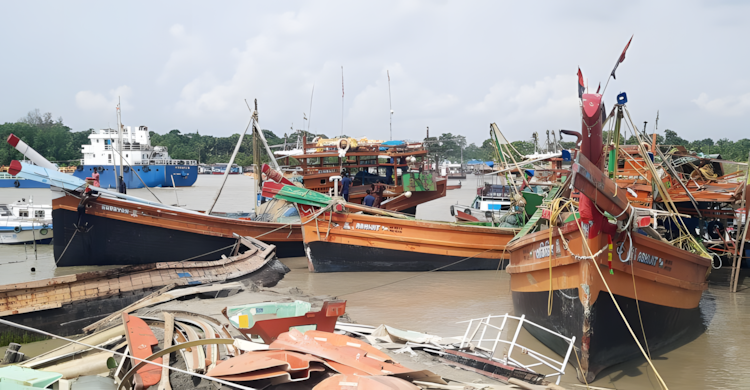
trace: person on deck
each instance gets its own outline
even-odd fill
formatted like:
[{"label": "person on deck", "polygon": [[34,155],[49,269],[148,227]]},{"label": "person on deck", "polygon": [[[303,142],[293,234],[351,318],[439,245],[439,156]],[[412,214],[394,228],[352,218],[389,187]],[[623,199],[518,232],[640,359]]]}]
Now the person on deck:
[{"label": "person on deck", "polygon": [[371,194],[371,190],[369,189],[365,191],[367,195],[366,195],[362,202],[365,206],[372,207],[373,207],[375,201],[375,197],[372,195]]},{"label": "person on deck", "polygon": [[343,198],[344,198],[346,202],[349,202],[349,187],[350,187],[352,183],[352,179],[350,177],[348,172],[347,171],[341,181],[341,194]]}]

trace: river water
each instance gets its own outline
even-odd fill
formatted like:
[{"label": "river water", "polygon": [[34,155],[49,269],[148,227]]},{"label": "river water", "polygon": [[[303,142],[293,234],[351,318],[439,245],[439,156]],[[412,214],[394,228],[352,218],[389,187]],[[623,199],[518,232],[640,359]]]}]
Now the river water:
[{"label": "river water", "polygon": [[[282,260],[293,270],[280,282],[281,287],[298,287],[306,293],[316,295],[333,295],[347,300],[347,311],[357,322],[374,325],[387,324],[394,327],[446,336],[462,336],[466,327],[458,321],[513,312],[510,290],[510,277],[503,271],[439,272],[429,273],[344,273],[312,274],[308,272],[305,257]],[[671,389],[731,389],[750,388],[750,306],[744,283],[737,294],[729,294],[727,284],[728,270],[716,271],[701,303],[708,328],[706,332],[693,341],[668,351],[654,351],[652,358],[657,370]],[[21,280],[34,280],[89,270],[95,267],[55,268],[51,245],[39,245],[35,254],[33,246],[0,246],[0,285]],[[617,389],[659,389],[659,385],[644,359],[636,359],[603,371],[592,385]],[[208,208],[221,181],[221,176],[201,175],[193,187],[176,189],[150,189],[164,203],[185,205],[189,208],[203,210]],[[424,219],[451,220],[449,205],[459,203],[466,204],[473,201],[477,180],[470,175],[461,189],[449,191],[447,197],[419,206],[417,216]],[[251,207],[249,191],[253,179],[246,176],[230,176],[215,209],[219,211],[249,211]],[[0,203],[7,203],[32,197],[36,204],[50,204],[51,192],[45,189],[0,189]],[[557,357],[524,331],[518,339],[522,345],[551,356]],[[568,365],[562,384],[577,385],[574,365]],[[147,189],[129,190],[130,195],[154,199]]]}]

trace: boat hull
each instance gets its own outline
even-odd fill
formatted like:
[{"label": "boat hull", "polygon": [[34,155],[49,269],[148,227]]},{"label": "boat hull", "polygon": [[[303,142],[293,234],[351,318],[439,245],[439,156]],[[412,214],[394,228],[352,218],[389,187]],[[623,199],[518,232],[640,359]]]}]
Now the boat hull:
[{"label": "boat hull", "polygon": [[[33,230],[23,230],[19,232],[15,232],[12,228],[7,230],[0,228],[0,244],[14,244],[33,243],[36,241],[37,244],[51,244],[54,235],[53,228],[50,227],[45,229],[38,228]],[[44,230],[44,234],[42,234],[42,230]]]},{"label": "boat hull", "polygon": [[[275,246],[278,257],[302,256],[304,253],[299,225],[259,222],[210,216],[197,213],[177,213],[142,204],[113,199],[96,198],[88,202],[82,215],[77,211],[79,200],[69,195],[53,200],[53,222],[57,238],[54,242],[54,254],[59,266],[100,265],[120,265],[143,264],[168,261],[197,260],[209,260],[223,254],[229,256],[235,239],[233,234],[258,238]],[[77,231],[75,226],[81,226],[89,230]]]},{"label": "boat hull", "polygon": [[[707,288],[706,277],[710,267],[710,260],[634,232],[631,240],[625,235],[616,236],[610,252],[606,235],[602,234],[586,240],[592,252],[599,253],[594,259],[583,256],[589,255],[575,220],[554,231],[550,242],[549,230],[530,234],[510,244],[511,257],[510,264],[506,269],[511,276],[511,288],[516,314],[569,337],[576,336],[576,347],[587,382],[593,381],[598,373],[610,366],[642,355],[618,312],[607,290],[608,286],[641,344],[652,351],[672,345],[681,340],[697,336],[704,330],[699,305],[702,293]],[[566,349],[538,332],[529,331],[555,351],[564,353]],[[553,298],[551,313],[548,317],[548,299],[551,288]],[[638,312],[638,306],[647,338],[644,343]],[[612,263],[607,262],[611,253]]]},{"label": "boat hull", "polygon": [[[162,263],[86,272],[40,280],[0,286],[0,314],[8,321],[65,336],[83,333],[83,328],[109,314],[120,310],[172,282],[178,286],[195,286],[228,281],[248,280],[253,284],[269,287],[276,285],[289,270],[273,256],[273,247],[266,246],[262,249],[250,250],[228,258],[214,257],[213,261],[197,262]],[[0,336],[5,340],[22,340],[30,335],[25,331],[5,325],[0,325]]]},{"label": "boat hull", "polygon": [[[553,313],[547,317],[548,292],[511,292],[516,315],[525,314],[527,319],[540,325],[580,340],[584,335],[583,329],[587,326],[593,329],[588,339],[588,375],[586,379],[590,383],[602,370],[622,362],[641,357],[641,353],[620,316],[607,291],[601,291],[589,310],[590,324],[585,324],[586,310],[578,297],[578,289],[573,288],[553,291]],[[705,331],[703,317],[699,307],[684,309],[640,301],[640,312],[650,351],[655,351],[663,348],[692,340]],[[638,306],[633,298],[615,295],[617,301],[634,332],[643,345],[644,339],[639,320]],[[526,330],[561,356],[565,356],[568,346],[560,339],[534,326],[525,326]]]},{"label": "boat hull", "polygon": [[[198,171],[198,167],[194,165],[151,165],[145,166],[133,165],[132,168],[125,167],[123,174],[127,189],[144,188],[144,183],[149,187],[173,187],[172,180],[174,178],[174,185],[178,187],[188,187],[193,185],[197,179]],[[116,173],[119,173],[119,166],[109,165],[81,165],[72,175],[84,180],[88,177],[92,177],[95,167],[100,172],[100,188],[116,188]]]},{"label": "boat hull", "polygon": [[429,271],[438,269],[451,271],[466,270],[493,270],[504,267],[510,254],[505,251],[505,245],[513,236],[515,230],[474,226],[461,226],[449,223],[402,219],[376,215],[330,212],[318,217],[318,221],[312,220],[303,225],[303,235],[309,268],[313,272],[366,272],[397,271]]},{"label": "boat hull", "polygon": [[23,179],[12,178],[10,179],[0,179],[0,188],[19,188],[23,189],[30,188],[50,188],[49,184],[47,184],[31,180]]},{"label": "boat hull", "polygon": [[504,269],[507,264],[508,259],[476,258],[457,263],[466,257],[439,255],[408,251],[355,245],[350,245],[318,241],[306,245],[305,250],[312,268],[313,272],[384,272],[393,271],[406,272],[411,271],[422,272],[434,270],[438,268],[442,271],[463,271]]}]

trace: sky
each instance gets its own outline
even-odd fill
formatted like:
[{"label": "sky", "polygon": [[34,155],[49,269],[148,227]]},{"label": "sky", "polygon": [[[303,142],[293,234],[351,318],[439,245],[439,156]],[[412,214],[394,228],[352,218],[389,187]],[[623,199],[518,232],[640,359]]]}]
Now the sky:
[{"label": "sky", "polygon": [[[208,2],[186,1],[61,1],[0,2],[0,55],[0,123],[17,121],[33,109],[50,112],[76,131],[116,126],[116,104],[121,99],[123,125],[144,125],[160,134],[173,129],[225,137],[244,130],[251,116],[245,103],[258,99],[260,126],[281,135],[293,128],[335,136],[343,134],[388,140],[391,118],[394,139],[422,139],[428,126],[432,136],[443,133],[461,134],[478,145],[489,136],[489,124],[495,121],[510,140],[529,140],[534,132],[562,129],[581,130],[576,73],[579,65],[591,93],[605,83],[627,41],[634,36],[626,57],[605,91],[604,100],[609,110],[619,92],[628,92],[628,110],[639,127],[646,121],[650,133],[659,111],[658,133],[670,128],[686,139],[748,138],[750,118],[750,76],[747,70],[750,3],[739,1],[551,1],[547,2],[473,1],[216,1]],[[342,66],[344,87],[342,111]]]}]

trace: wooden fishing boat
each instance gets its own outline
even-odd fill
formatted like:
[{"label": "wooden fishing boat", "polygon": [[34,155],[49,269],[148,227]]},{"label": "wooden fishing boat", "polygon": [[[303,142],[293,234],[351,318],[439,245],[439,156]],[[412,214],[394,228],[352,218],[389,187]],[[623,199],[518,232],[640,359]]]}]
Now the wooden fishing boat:
[{"label": "wooden fishing boat", "polygon": [[[626,320],[641,344],[653,351],[697,335],[704,330],[699,304],[702,293],[707,287],[707,277],[711,270],[711,259],[691,236],[685,236],[681,242],[694,249],[690,252],[665,240],[651,227],[653,210],[634,208],[628,201],[626,193],[601,171],[603,163],[601,133],[604,110],[599,94],[583,94],[583,129],[589,136],[583,138],[580,152],[573,167],[572,187],[580,191],[580,220],[577,214],[567,213],[564,217],[554,217],[550,210],[540,212],[553,220],[536,232],[521,235],[508,245],[512,257],[506,271],[511,275],[511,289],[515,310],[530,320],[569,337],[576,336],[576,347],[585,380],[590,382],[605,368],[642,355],[626,324]],[[565,354],[565,348],[546,334],[529,326],[528,331],[558,353]],[[622,230],[616,233],[616,226],[606,220],[599,209],[619,218]],[[523,231],[528,232],[537,221],[533,218]],[[618,306],[624,315],[624,320],[618,312]]]},{"label": "wooden fishing boat", "polygon": [[100,188],[94,180],[86,181],[57,171],[56,167],[35,151],[16,139],[15,145],[25,145],[20,151],[35,163],[31,164],[14,160],[9,169],[13,174],[50,185],[55,189],[52,210],[54,233],[58,238],[54,243],[54,252],[57,266],[100,265],[124,265],[143,264],[167,261],[208,260],[223,255],[230,255],[234,242],[234,234],[252,237],[262,237],[265,241],[276,245],[280,257],[299,256],[303,253],[302,238],[298,222],[280,223],[227,218],[159,203]]},{"label": "wooden fishing boat", "polygon": [[184,209],[142,203],[105,196],[84,196],[82,201],[79,193],[67,193],[52,201],[52,213],[56,238],[53,244],[57,266],[102,265],[124,265],[143,264],[167,261],[198,260],[210,260],[222,255],[230,255],[235,241],[234,234],[249,237],[257,237],[276,246],[278,257],[303,256],[302,236],[299,223],[290,224],[225,218]]},{"label": "wooden fishing boat", "polygon": [[[83,327],[94,321],[119,310],[163,287],[172,284],[176,286],[196,286],[218,282],[247,279],[268,286],[275,285],[288,270],[275,259],[275,247],[249,237],[236,237],[233,256],[228,257],[214,256],[212,261],[162,262],[80,273],[33,281],[0,286],[0,317],[6,320],[31,326],[61,335],[80,334]],[[13,328],[0,325],[0,335],[6,336],[10,334],[22,336]]]},{"label": "wooden fishing boat", "polygon": [[462,188],[462,184],[459,180],[459,184],[447,185],[446,189],[449,190],[461,189]]},{"label": "wooden fishing boat", "polygon": [[313,272],[397,271],[464,270],[493,270],[504,267],[508,258],[505,245],[519,229],[464,225],[453,223],[417,220],[411,217],[374,208],[332,199],[322,194],[310,192],[300,188],[266,181],[263,188],[264,196],[277,198],[297,203],[302,219],[302,229],[309,270]]},{"label": "wooden fishing boat", "polygon": [[349,190],[349,202],[360,204],[365,196],[368,189],[372,191],[380,208],[415,215],[417,205],[446,196],[447,179],[434,172],[425,171],[418,167],[423,167],[428,151],[422,143],[409,143],[402,141],[375,141],[364,139],[343,138],[329,140],[323,139],[308,143],[306,139],[302,142],[302,148],[294,151],[280,151],[275,153],[284,157],[288,165],[290,157],[299,161],[304,187],[324,194],[333,195],[339,182],[330,180],[345,171],[349,173],[353,183]]}]

